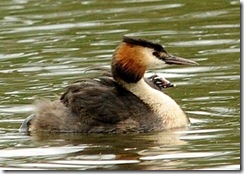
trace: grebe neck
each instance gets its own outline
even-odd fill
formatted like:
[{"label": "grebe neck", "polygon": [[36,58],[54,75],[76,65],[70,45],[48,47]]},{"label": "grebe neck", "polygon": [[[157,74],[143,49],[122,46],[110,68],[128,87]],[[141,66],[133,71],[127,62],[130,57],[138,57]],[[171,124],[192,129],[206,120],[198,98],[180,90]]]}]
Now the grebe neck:
[{"label": "grebe neck", "polygon": [[146,104],[150,107],[153,112],[160,118],[161,118],[163,128],[177,127],[181,127],[186,125],[189,123],[189,119],[187,118],[185,114],[180,107],[172,98],[165,94],[161,91],[159,91],[151,87],[147,84],[143,78],[138,81],[139,82],[133,83],[128,83],[120,81],[117,83],[119,83],[126,89],[131,92],[139,98]]}]

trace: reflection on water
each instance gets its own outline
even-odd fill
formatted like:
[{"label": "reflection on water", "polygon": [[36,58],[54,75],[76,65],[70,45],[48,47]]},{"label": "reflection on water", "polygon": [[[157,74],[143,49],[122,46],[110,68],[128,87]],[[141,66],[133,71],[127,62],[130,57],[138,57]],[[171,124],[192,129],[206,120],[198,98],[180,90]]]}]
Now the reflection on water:
[{"label": "reflection on water", "polygon": [[[0,23],[2,27],[0,31],[1,44],[0,51],[0,169],[55,169],[86,170],[97,169],[120,170],[134,170],[138,169],[151,170],[172,170],[176,169],[213,170],[240,170],[240,26],[239,22],[240,14],[239,1],[196,1],[186,0],[175,3],[171,1],[130,1],[126,0],[104,1],[54,1],[2,0],[0,4]],[[161,43],[173,54],[188,58],[196,61],[201,65],[194,67],[180,67],[174,66],[161,70],[149,71],[146,76],[156,73],[169,79],[177,86],[164,91],[178,102],[190,118],[192,125],[187,130],[176,130],[147,134],[111,135],[49,134],[36,134],[29,136],[18,133],[18,129],[21,123],[33,109],[31,104],[35,100],[43,97],[51,99],[58,98],[66,85],[80,78],[87,78],[97,76],[97,71],[86,71],[92,67],[109,67],[111,55],[124,34],[140,37]]]}]

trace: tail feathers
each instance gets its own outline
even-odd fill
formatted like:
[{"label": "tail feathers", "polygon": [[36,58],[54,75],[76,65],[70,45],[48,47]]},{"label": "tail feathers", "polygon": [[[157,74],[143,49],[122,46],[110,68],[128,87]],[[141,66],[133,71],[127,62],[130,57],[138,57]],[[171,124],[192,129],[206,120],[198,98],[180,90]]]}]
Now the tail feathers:
[{"label": "tail feathers", "polygon": [[65,129],[65,124],[66,126],[65,119],[67,116],[67,108],[58,100],[52,102],[46,99],[42,100],[40,100],[35,102],[35,118],[31,121],[30,130],[33,131],[50,131],[54,132],[56,131],[60,132],[63,129]]}]

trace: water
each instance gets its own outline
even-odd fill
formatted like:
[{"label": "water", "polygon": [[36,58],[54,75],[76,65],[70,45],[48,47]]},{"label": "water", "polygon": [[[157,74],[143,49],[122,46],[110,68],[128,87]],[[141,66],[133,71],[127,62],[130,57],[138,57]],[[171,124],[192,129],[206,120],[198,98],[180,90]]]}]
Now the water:
[{"label": "water", "polygon": [[[240,6],[239,1],[194,1],[190,0],[168,1],[148,1],[108,0],[74,1],[63,0],[57,1],[1,0],[0,5],[0,86],[0,165],[2,170],[15,169],[101,170],[220,170],[240,170],[240,24]],[[166,69],[147,72],[147,76],[156,73],[165,77],[178,86],[164,91],[180,104],[192,121],[191,128],[183,130],[174,130],[157,133],[144,134],[116,135],[55,134],[28,136],[18,133],[18,129],[22,121],[31,113],[33,101],[44,97],[52,100],[61,95],[65,86],[77,79],[96,75],[96,72],[85,70],[91,67],[102,66],[106,67],[110,66],[111,55],[124,34],[139,37],[162,43],[170,53],[197,61],[199,66],[186,67],[172,66]]]}]

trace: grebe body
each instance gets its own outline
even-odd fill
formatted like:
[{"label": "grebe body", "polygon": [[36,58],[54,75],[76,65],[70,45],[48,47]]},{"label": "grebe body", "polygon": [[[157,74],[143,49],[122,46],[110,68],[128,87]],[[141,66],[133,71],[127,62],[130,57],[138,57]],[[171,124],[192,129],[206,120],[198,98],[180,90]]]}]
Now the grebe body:
[{"label": "grebe body", "polygon": [[171,55],[159,44],[140,39],[136,39],[128,37],[124,37],[122,43],[119,44],[113,55],[111,66],[112,78],[107,76],[94,79],[81,80],[68,86],[66,90],[59,100],[54,101],[44,100],[37,101],[35,105],[35,113],[28,117],[22,125],[21,130],[25,129],[32,132],[44,131],[49,132],[69,132],[92,133],[117,133],[140,132],[151,132],[174,128],[187,127],[190,123],[188,118],[177,103],[170,97],[162,92],[157,86],[151,84],[143,77],[147,69],[154,68],[163,67],[168,64],[192,65],[196,65],[196,62],[182,58],[176,57]]}]

